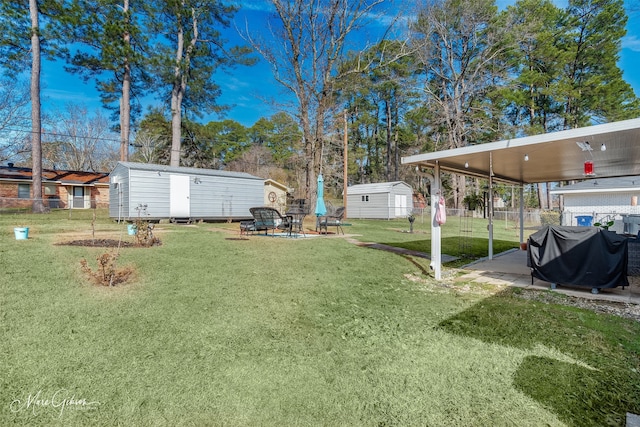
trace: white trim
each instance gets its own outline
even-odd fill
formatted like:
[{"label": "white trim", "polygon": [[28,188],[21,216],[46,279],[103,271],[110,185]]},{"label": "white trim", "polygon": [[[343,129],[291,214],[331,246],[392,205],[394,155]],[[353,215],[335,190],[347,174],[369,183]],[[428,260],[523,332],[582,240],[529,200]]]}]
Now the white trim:
[{"label": "white trim", "polygon": [[586,189],[564,190],[558,189],[549,191],[553,195],[564,194],[572,194],[601,193],[624,192],[640,192],[640,187],[628,187],[624,188],[602,188]]}]

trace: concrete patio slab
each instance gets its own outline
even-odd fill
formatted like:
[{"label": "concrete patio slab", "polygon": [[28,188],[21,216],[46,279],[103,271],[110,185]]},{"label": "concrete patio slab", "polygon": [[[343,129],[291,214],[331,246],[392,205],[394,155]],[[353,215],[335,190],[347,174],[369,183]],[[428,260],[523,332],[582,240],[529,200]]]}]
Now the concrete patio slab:
[{"label": "concrete patio slab", "polygon": [[[459,277],[458,280],[480,283],[489,283],[514,286],[541,290],[550,289],[551,284],[532,277],[530,269],[527,265],[527,252],[516,249],[494,256],[492,260],[484,259],[462,267],[462,269],[470,272]],[[593,294],[590,287],[558,285],[554,291],[576,297],[598,300],[634,304],[640,304],[640,277],[629,276],[630,285],[623,288],[600,289],[599,294]]]}]

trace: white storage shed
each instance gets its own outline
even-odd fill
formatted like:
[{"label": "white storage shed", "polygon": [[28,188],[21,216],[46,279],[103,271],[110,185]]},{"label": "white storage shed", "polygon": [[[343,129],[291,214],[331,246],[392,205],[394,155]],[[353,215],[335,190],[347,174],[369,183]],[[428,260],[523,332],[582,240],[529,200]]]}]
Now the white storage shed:
[{"label": "white storage shed", "polygon": [[389,182],[355,185],[347,187],[347,214],[349,218],[387,219],[402,218],[406,217],[412,213],[413,207],[413,192],[411,187],[407,184],[401,181]]},{"label": "white storage shed", "polygon": [[112,219],[127,220],[141,217],[152,220],[164,219],[179,220],[237,220],[251,218],[249,207],[263,206],[264,190],[264,179],[245,173],[183,167],[172,167],[164,165],[124,162],[119,162],[110,174],[109,214]]}]

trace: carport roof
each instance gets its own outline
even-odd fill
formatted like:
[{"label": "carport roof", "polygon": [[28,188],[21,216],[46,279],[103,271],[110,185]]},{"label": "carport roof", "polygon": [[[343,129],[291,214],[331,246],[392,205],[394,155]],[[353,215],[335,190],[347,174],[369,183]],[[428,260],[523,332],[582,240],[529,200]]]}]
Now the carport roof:
[{"label": "carport roof", "polygon": [[[402,163],[424,167],[433,168],[438,161],[441,170],[471,176],[488,178],[492,163],[493,180],[522,184],[598,178],[640,175],[640,118],[574,129],[447,150],[410,156],[402,158]],[[584,161],[592,161],[594,174],[587,177],[584,173]],[[601,150],[603,143],[607,150]]]},{"label": "carport roof", "polygon": [[595,179],[587,180],[570,185],[556,188],[550,191],[551,194],[572,194],[595,193],[619,193],[640,192],[640,176],[630,176],[628,177],[623,177]]}]

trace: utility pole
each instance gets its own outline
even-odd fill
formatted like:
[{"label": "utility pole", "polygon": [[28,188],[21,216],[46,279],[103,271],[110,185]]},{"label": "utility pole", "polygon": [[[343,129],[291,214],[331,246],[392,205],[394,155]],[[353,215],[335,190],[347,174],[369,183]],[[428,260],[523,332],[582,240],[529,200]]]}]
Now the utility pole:
[{"label": "utility pole", "polygon": [[344,119],[344,126],[343,149],[343,198],[344,214],[344,218],[347,218],[347,196],[348,174],[348,134],[347,111],[345,110],[343,111]]}]

